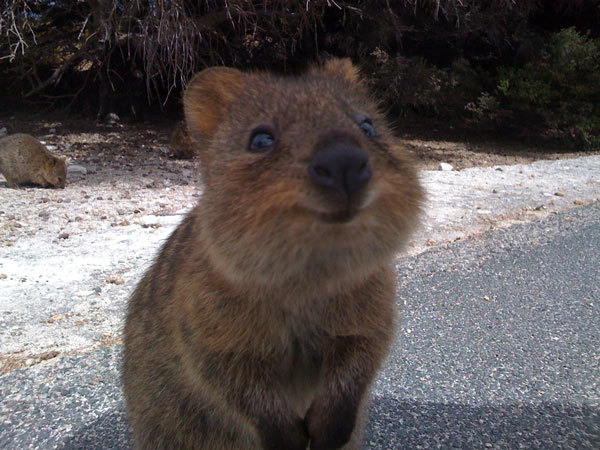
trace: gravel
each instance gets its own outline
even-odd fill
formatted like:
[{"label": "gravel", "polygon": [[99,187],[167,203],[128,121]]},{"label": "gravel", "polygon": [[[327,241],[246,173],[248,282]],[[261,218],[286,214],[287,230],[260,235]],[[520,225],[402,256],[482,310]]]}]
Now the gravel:
[{"label": "gravel", "polygon": [[[49,351],[67,354],[119,341],[126,299],[161,244],[201,194],[194,180],[194,162],[169,161],[157,173],[93,166],[86,177],[70,178],[65,190],[29,188],[17,189],[0,188],[0,343],[0,367],[3,372],[37,364],[48,358]],[[415,255],[430,247],[448,243],[492,229],[530,220],[600,199],[600,155],[573,159],[536,162],[532,164],[469,169],[448,172],[426,171],[421,175],[428,194],[422,227],[404,254]]]}]

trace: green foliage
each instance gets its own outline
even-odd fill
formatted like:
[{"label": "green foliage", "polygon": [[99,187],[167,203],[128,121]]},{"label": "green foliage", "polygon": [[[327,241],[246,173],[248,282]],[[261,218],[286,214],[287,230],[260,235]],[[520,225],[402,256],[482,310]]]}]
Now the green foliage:
[{"label": "green foliage", "polygon": [[77,109],[102,117],[112,109],[146,110],[148,106],[176,102],[193,73],[207,66],[226,65],[246,69],[261,69],[295,72],[334,55],[349,57],[362,68],[373,90],[393,115],[437,118],[454,125],[491,126],[565,138],[583,148],[600,146],[600,48],[600,11],[595,0],[569,2],[562,0],[418,0],[337,2],[326,0],[239,0],[167,1],[133,0],[7,0],[0,3],[0,96],[12,99],[0,105],[11,108],[19,101]]},{"label": "green foliage", "polygon": [[456,59],[450,68],[439,68],[421,57],[408,57],[398,56],[390,57],[382,49],[378,49],[370,55],[375,59],[365,65],[370,85],[393,115],[402,116],[413,114],[430,117],[447,118],[460,116],[466,104],[477,97],[482,89],[479,76],[466,59],[462,58]]},{"label": "green foliage", "polygon": [[498,74],[494,95],[482,94],[474,105],[470,105],[470,111],[481,116],[495,119],[499,116],[515,122],[543,129],[551,135],[569,139],[582,148],[600,146],[600,42],[579,33],[572,27],[551,35],[537,56],[530,62],[521,67],[501,67]]}]

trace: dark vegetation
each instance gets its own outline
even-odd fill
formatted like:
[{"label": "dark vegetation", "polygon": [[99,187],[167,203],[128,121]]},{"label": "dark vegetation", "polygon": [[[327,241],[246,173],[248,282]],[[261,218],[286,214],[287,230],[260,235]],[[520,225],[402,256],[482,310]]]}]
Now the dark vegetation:
[{"label": "dark vegetation", "polygon": [[140,121],[149,110],[177,108],[181,90],[194,72],[212,64],[293,72],[331,56],[347,56],[360,66],[379,97],[399,124],[428,119],[460,128],[509,132],[518,137],[548,137],[584,149],[600,147],[600,3],[596,0],[358,0],[280,0],[270,1],[228,0],[5,0],[0,7],[0,95],[5,99],[0,108],[53,109],[103,119],[109,112]]}]

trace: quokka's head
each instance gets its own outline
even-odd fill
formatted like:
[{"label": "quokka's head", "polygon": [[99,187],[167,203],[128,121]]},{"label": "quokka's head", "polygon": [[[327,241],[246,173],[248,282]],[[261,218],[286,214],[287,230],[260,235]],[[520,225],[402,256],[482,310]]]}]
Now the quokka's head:
[{"label": "quokka's head", "polygon": [[346,59],[334,59],[297,77],[283,77],[262,73],[244,73],[234,69],[221,67],[206,69],[192,79],[184,95],[184,108],[188,128],[196,139],[205,189],[202,201],[202,210],[214,258],[236,278],[250,276],[267,283],[300,273],[342,271],[371,270],[398,250],[415,224],[422,194],[415,170],[367,91],[356,68]]},{"label": "quokka's head", "polygon": [[65,158],[50,156],[46,162],[45,172],[42,175],[47,186],[52,186],[58,188],[64,188],[66,184],[67,173],[67,169],[66,162]]}]

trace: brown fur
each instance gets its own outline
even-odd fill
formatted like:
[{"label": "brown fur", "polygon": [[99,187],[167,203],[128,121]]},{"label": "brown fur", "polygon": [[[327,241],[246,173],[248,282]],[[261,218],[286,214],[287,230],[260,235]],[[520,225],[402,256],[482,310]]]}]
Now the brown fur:
[{"label": "brown fur", "polygon": [[65,188],[67,171],[65,159],[54,156],[48,151],[44,145],[32,136],[25,134],[14,134],[0,139],[0,171],[7,180],[9,187],[16,187],[21,184],[35,184],[45,187]]},{"label": "brown fur", "polygon": [[197,144],[189,132],[184,121],[178,122],[172,131],[169,140],[169,147],[173,156],[177,158],[185,159],[189,159],[193,158],[195,152],[195,148]]},{"label": "brown fur", "polygon": [[[299,77],[283,78],[261,73],[244,73],[228,68],[209,68],[194,77],[184,96],[187,124],[197,141],[205,189],[198,205],[192,210],[168,240],[132,296],[126,321],[123,377],[128,411],[137,448],[252,449],[299,449],[361,448],[369,386],[386,354],[394,332],[394,257],[415,226],[422,194],[414,168],[366,92],[357,72],[348,60],[334,60]],[[349,222],[331,220],[341,205],[308,178],[308,161],[324,140],[340,135],[357,143],[369,154],[373,175],[357,204],[358,212]],[[277,141],[268,152],[250,152],[247,147],[253,128],[268,125]],[[361,132],[355,115],[369,116],[379,136],[370,139]]]}]

